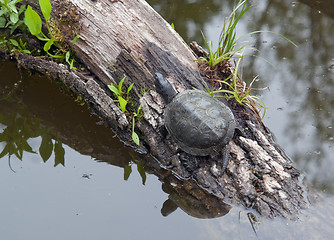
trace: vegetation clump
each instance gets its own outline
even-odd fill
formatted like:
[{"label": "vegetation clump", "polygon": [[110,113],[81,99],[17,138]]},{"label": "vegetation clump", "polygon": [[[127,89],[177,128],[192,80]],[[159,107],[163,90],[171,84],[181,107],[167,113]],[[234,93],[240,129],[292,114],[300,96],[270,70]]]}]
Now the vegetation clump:
[{"label": "vegetation clump", "polygon": [[[118,105],[120,109],[123,113],[127,113],[129,116],[129,112],[127,108],[128,104],[128,103],[132,102],[130,100],[130,96],[129,94],[134,85],[134,83],[130,84],[128,88],[126,90],[123,86],[123,83],[125,79],[125,77],[123,77],[118,84],[119,85],[111,83],[107,86],[113,93],[117,98],[116,102],[118,102]],[[140,112],[141,108],[139,107],[138,106],[137,110],[132,112],[130,116],[130,120],[132,123],[132,139],[138,146],[139,144],[139,137],[137,133],[135,131],[135,122],[140,116]]]},{"label": "vegetation clump", "polygon": [[[252,34],[264,32],[276,33],[269,31],[254,31],[238,38],[236,36],[236,27],[241,18],[252,6],[247,6],[247,0],[240,0],[232,12],[224,22],[223,27],[218,40],[218,46],[214,51],[212,41],[208,41],[202,31],[202,35],[203,39],[208,52],[199,57],[200,68],[205,72],[205,75],[209,77],[215,89],[211,91],[207,89],[209,93],[214,96],[219,93],[223,93],[223,97],[235,99],[238,104],[243,105],[248,105],[257,113],[256,107],[266,109],[263,101],[259,97],[253,96],[249,93],[252,89],[252,85],[257,78],[256,76],[247,87],[245,82],[241,80],[242,74],[241,73],[243,57],[245,57],[244,52],[248,44],[239,45],[241,38]],[[281,35],[277,34],[291,43],[296,46],[292,41]]]},{"label": "vegetation clump", "polygon": [[12,34],[17,28],[23,24],[23,20],[20,19],[20,15],[26,10],[26,5],[21,5],[19,9],[17,9],[16,4],[22,0],[11,0],[13,1],[5,0],[0,0],[0,28],[6,28],[10,29],[10,34]]},{"label": "vegetation clump", "polygon": [[[202,36],[206,46],[208,50],[208,56],[200,57],[200,60],[207,62],[211,69],[212,69],[218,64],[225,66],[231,58],[237,57],[241,50],[247,46],[244,45],[237,47],[240,38],[236,38],[236,28],[237,24],[241,18],[252,6],[246,7],[247,0],[239,1],[237,5],[224,23],[222,30],[219,37],[218,46],[215,52],[212,45],[212,41],[207,41],[205,36],[202,31]],[[240,7],[242,7],[238,16],[237,12]]]},{"label": "vegetation clump", "polygon": [[[75,58],[71,57],[71,52],[65,49],[61,45],[61,38],[57,37],[51,30],[50,25],[50,19],[52,8],[51,4],[50,4],[49,0],[39,0],[39,4],[43,15],[48,32],[47,34],[43,33],[42,28],[42,20],[38,13],[28,6],[25,12],[24,22],[27,26],[31,34],[35,36],[40,40],[45,42],[44,46],[44,50],[47,54],[53,58],[63,59],[68,63],[71,69],[77,69],[73,66]],[[73,39],[72,44],[74,45],[80,36],[78,35]],[[53,46],[55,46],[54,52],[50,52]]]},{"label": "vegetation clump", "polygon": [[[66,47],[64,43],[64,38],[54,22],[51,18],[52,7],[49,0],[39,0],[39,4],[47,30],[47,34],[42,31],[43,21],[37,12],[29,5],[22,4],[19,8],[17,5],[22,0],[0,0],[0,28],[6,29],[10,30],[9,34],[4,41],[1,41],[1,46],[7,46],[7,48],[13,52],[21,52],[27,54],[33,53],[25,46],[27,45],[22,38],[16,38],[17,34],[13,35],[15,30],[20,30],[20,35],[27,32],[35,36],[36,38],[44,43],[43,49],[47,55],[55,59],[66,62],[69,65],[70,69],[77,69],[74,65],[75,61],[70,47]],[[80,36],[76,35],[72,41],[72,45],[74,45]],[[40,51],[38,51],[39,55]]]}]

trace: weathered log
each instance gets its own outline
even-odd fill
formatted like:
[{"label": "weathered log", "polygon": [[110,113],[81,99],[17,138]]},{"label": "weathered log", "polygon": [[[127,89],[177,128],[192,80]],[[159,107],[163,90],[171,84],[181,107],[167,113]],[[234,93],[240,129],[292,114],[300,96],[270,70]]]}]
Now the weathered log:
[{"label": "weathered log", "polygon": [[[296,217],[301,209],[307,207],[306,193],[300,180],[300,172],[295,168],[293,163],[274,142],[269,131],[258,118],[256,110],[235,104],[232,100],[228,102],[243,132],[230,142],[230,160],[225,173],[223,173],[221,154],[204,157],[194,157],[181,151],[164,129],[162,115],[165,104],[159,94],[154,89],[153,78],[154,72],[161,72],[174,85],[177,91],[194,87],[204,89],[195,55],[174,30],[143,0],[101,1],[77,0],[65,1],[53,0],[52,4],[55,12],[66,12],[66,16],[62,14],[54,15],[54,20],[63,23],[58,25],[69,42],[74,33],[81,36],[75,47],[76,55],[89,70],[91,74],[84,74],[77,71],[71,71],[64,65],[20,54],[17,58],[20,66],[40,72],[56,79],[60,79],[75,93],[87,99],[93,111],[104,120],[124,143],[141,153],[147,170],[157,175],[174,195],[183,196],[189,195],[206,206],[215,205],[222,202],[239,204],[256,210],[262,215],[267,217],[282,216],[290,218]],[[123,76],[127,76],[126,86],[135,83],[132,93],[133,101],[140,105],[144,116],[136,125],[136,130],[140,136],[140,147],[136,146],[131,139],[131,123],[125,114],[119,110],[112,98],[113,96],[105,85],[119,82]],[[190,170],[182,164],[186,160],[191,160],[197,163],[196,168]],[[73,26],[68,26],[64,23],[72,21]],[[171,197],[180,206],[181,202]],[[142,96],[141,87],[146,90]],[[217,214],[207,214],[212,217]],[[214,202],[212,198],[219,199]],[[175,182],[171,183],[171,177]]]}]

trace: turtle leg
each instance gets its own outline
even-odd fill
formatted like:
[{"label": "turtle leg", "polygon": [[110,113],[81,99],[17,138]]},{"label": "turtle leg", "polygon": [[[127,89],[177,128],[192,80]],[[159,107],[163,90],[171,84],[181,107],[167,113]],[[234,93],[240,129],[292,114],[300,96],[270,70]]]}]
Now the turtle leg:
[{"label": "turtle leg", "polygon": [[184,153],[180,153],[180,159],[183,165],[188,172],[194,172],[199,166],[198,158],[196,156],[192,156],[188,154]]}]

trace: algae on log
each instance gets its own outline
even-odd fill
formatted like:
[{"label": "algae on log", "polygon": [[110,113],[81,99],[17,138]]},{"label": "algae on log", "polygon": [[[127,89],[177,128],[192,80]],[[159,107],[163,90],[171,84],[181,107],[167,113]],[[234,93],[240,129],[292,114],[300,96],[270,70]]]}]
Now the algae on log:
[{"label": "algae on log", "polygon": [[[289,218],[296,218],[301,209],[307,207],[306,192],[300,180],[300,173],[289,158],[285,156],[273,140],[269,131],[259,119],[256,113],[247,107],[239,106],[232,101],[228,102],[243,133],[237,136],[229,143],[230,147],[229,163],[225,172],[222,172],[222,154],[204,157],[195,157],[180,151],[163,127],[163,111],[165,104],[160,96],[154,89],[153,76],[155,72],[160,72],[180,91],[194,87],[204,89],[202,79],[204,79],[199,70],[195,55],[175,31],[143,0],[120,0],[110,1],[70,0],[66,1],[54,0],[52,3],[54,12],[67,14],[54,14],[54,20],[62,23],[58,25],[65,36],[70,36],[68,32],[71,27],[71,19],[76,23],[75,32],[81,36],[75,46],[76,55],[89,70],[91,74],[86,74],[75,71],[70,71],[63,65],[21,54],[17,58],[20,66],[60,79],[75,93],[87,99],[92,110],[108,124],[123,143],[143,154],[141,157],[148,171],[157,175],[168,186],[168,191],[183,196],[188,195],[207,206],[214,202],[212,198],[228,203],[241,204],[246,207],[253,208],[265,217],[283,216]],[[132,100],[142,107],[144,118],[136,123],[136,131],[140,136],[140,144],[138,148],[131,140],[131,124],[125,114],[118,109],[106,84],[117,83],[126,75],[126,87],[133,83]],[[182,163],[186,160],[194,162],[196,167],[190,170]],[[172,175],[177,183],[168,184]],[[181,202],[171,197],[177,206]],[[218,216],[211,212],[208,216]],[[140,89],[145,89],[144,95]],[[195,45],[194,50],[198,50]]]}]

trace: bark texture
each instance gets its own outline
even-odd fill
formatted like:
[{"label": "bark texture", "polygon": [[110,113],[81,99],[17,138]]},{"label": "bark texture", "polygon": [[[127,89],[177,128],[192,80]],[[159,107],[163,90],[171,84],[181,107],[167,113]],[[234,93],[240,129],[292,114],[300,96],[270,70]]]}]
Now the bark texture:
[{"label": "bark texture", "polygon": [[[94,112],[109,125],[123,143],[132,147],[140,153],[147,171],[156,174],[163,183],[164,190],[170,194],[170,200],[166,202],[165,215],[175,206],[179,206],[190,214],[199,217],[214,217],[224,215],[229,209],[224,203],[241,204],[248,208],[253,208],[265,217],[283,216],[289,218],[296,218],[300,210],[307,207],[306,193],[301,182],[300,172],[295,168],[293,163],[274,142],[269,131],[258,118],[257,112],[247,107],[240,106],[232,101],[227,102],[233,111],[242,133],[236,135],[230,143],[229,163],[225,172],[222,171],[222,150],[213,156],[195,157],[182,152],[167,133],[164,127],[163,114],[165,103],[155,89],[153,82],[154,72],[160,72],[170,81],[179,92],[193,87],[204,89],[201,75],[195,55],[174,30],[143,0],[122,0],[116,1],[99,0],[95,1],[85,0],[52,1],[55,12],[62,13],[54,16],[55,21],[61,22],[60,29],[69,42],[74,33],[81,36],[75,46],[76,55],[89,70],[89,74],[70,70],[64,65],[20,54],[17,58],[21,66],[46,74],[55,79],[60,79],[75,93],[85,98]],[[133,83],[132,100],[135,104],[134,110],[140,106],[143,112],[143,119],[137,122],[136,129],[140,137],[140,147],[136,146],[131,139],[131,125],[128,116],[119,110],[106,86],[112,82],[117,84],[123,76],[127,77],[125,83],[126,87]],[[189,169],[184,162],[193,162],[195,167]],[[197,211],[189,210],[190,205],[199,206]],[[73,26],[65,24],[71,22]],[[201,51],[195,47],[196,52]]]}]

